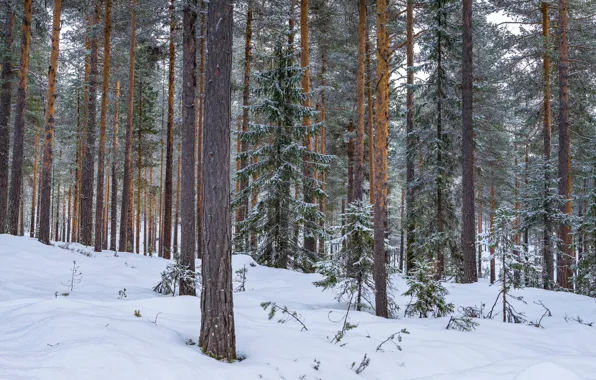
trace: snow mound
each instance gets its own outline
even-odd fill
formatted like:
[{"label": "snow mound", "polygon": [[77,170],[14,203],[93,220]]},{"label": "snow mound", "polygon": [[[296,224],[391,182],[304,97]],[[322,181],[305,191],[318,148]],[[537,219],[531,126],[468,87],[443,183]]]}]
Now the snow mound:
[{"label": "snow mound", "polygon": [[[196,345],[200,328],[200,297],[172,297],[152,292],[168,262],[160,258],[110,251],[89,254],[93,250],[78,244],[45,246],[32,239],[0,234],[0,380],[131,380],[203,379],[208,380],[270,380],[347,380],[440,379],[444,380],[523,379],[596,379],[596,328],[565,320],[565,315],[580,316],[586,322],[596,321],[596,304],[593,299],[577,295],[533,289],[515,291],[516,296],[523,296],[526,303],[514,301],[516,309],[525,313],[528,320],[537,321],[545,312],[538,300],[548,307],[554,316],[542,319],[542,328],[501,323],[498,316],[493,320],[477,319],[479,326],[472,332],[445,330],[449,317],[436,319],[402,318],[408,299],[399,295],[407,289],[402,278],[394,277],[395,301],[401,308],[401,319],[385,320],[366,312],[350,311],[349,322],[358,326],[348,332],[339,344],[329,343],[340,329],[346,305],[335,300],[333,293],[312,286],[321,276],[259,266],[248,256],[234,256],[234,271],[247,267],[245,291],[234,293],[234,304],[238,353],[246,359],[230,364],[218,362],[202,354]],[[457,307],[486,304],[485,312],[493,304],[499,289],[482,281],[471,285],[445,284],[450,293],[446,298]],[[270,320],[260,304],[269,300],[298,313],[309,330],[304,332],[296,321],[278,323],[279,315]],[[390,341],[379,347],[390,335],[405,328],[409,332],[397,346]],[[73,260],[82,276],[71,292],[67,286],[72,276]],[[359,374],[354,371],[366,355],[371,364]]]}]

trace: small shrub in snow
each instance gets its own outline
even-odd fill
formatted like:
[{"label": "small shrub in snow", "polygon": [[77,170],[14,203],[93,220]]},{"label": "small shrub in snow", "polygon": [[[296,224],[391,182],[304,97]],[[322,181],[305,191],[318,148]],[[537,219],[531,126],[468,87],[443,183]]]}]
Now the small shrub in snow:
[{"label": "small shrub in snow", "polygon": [[313,369],[318,370],[319,370],[321,362],[315,358],[314,360]]},{"label": "small shrub in snow", "polygon": [[485,318],[484,314],[484,310],[485,304],[483,303],[482,302],[480,307],[472,306],[460,306],[458,309],[459,313],[460,311],[464,317],[471,318]]},{"label": "small shrub in snow", "polygon": [[245,264],[243,267],[235,272],[237,276],[236,281],[240,283],[238,287],[234,290],[237,292],[241,292],[245,291],[246,275],[248,271]]},{"label": "small shrub in snow", "polygon": [[61,293],[57,291],[55,293],[55,298],[58,298],[58,296],[67,297],[71,294],[67,292],[63,292]]},{"label": "small shrub in snow", "polygon": [[76,261],[73,261],[73,266],[71,269],[71,277],[69,282],[65,284],[66,283],[62,283],[62,285],[66,286],[70,291],[71,292],[73,291],[77,284],[80,284],[82,280],[82,274],[79,270],[79,266],[76,265]]},{"label": "small shrub in snow", "polygon": [[449,321],[445,329],[451,330],[455,330],[469,332],[475,329],[479,324],[473,321],[471,317],[464,316],[460,317],[454,317],[452,316]]},{"label": "small shrub in snow", "polygon": [[193,346],[196,345],[196,342],[189,338],[185,343],[187,345]]},{"label": "small shrub in snow", "polygon": [[126,288],[122,288],[124,289],[118,291],[118,299],[122,300],[122,299],[127,297],[126,292]]},{"label": "small shrub in snow", "polygon": [[539,319],[535,321],[531,321],[530,324],[531,326],[539,328],[543,328],[543,327],[541,323],[544,317],[552,317],[552,313],[551,313],[550,309],[545,306],[542,301],[537,301],[539,302],[534,302],[535,304],[540,305],[545,309],[544,313],[543,314]]},{"label": "small shrub in snow", "polygon": [[142,317],[141,312],[140,314],[140,310],[134,310],[134,316],[138,318]]},{"label": "small shrub in snow", "polygon": [[[336,344],[340,342],[344,337],[346,332],[353,329],[358,325],[352,324],[348,321],[349,313],[351,308],[352,302],[352,298],[347,306],[345,315],[338,321],[334,321],[332,322],[342,323],[342,329],[337,332],[334,338],[330,339],[327,337],[330,342]],[[333,312],[331,310],[328,314],[328,318],[331,322],[330,314]]]},{"label": "small shrub in snow", "polygon": [[280,306],[273,302],[262,302],[260,305],[266,312],[269,308],[268,319],[270,320],[274,318],[278,311],[282,313],[282,317],[278,321],[278,323],[285,323],[288,321],[293,319],[302,325],[301,331],[307,331],[307,328],[301,319],[301,316],[295,311],[291,311],[285,306]]},{"label": "small shrub in snow", "polygon": [[377,346],[376,351],[379,352],[379,351],[384,352],[382,348],[384,344],[388,343],[389,342],[393,343],[400,352],[402,350],[401,346],[397,343],[395,342],[396,338],[398,343],[402,341],[402,334],[409,334],[409,330],[408,332],[405,328],[393,334],[392,334]]},{"label": "small shrub in snow", "polygon": [[444,287],[440,281],[435,279],[434,272],[429,262],[421,258],[415,261],[415,268],[411,272],[406,281],[410,288],[402,295],[412,297],[405,311],[404,316],[424,318],[433,317],[433,318],[446,316],[454,311],[454,305],[451,303],[447,303],[445,297],[448,293],[447,289]]},{"label": "small shrub in snow", "polygon": [[178,254],[174,254],[174,261],[169,263],[166,268],[161,274],[161,281],[152,289],[156,292],[162,294],[176,296],[177,288],[181,281],[191,284],[197,282],[198,276],[195,272],[189,269],[187,265],[182,265]]},{"label": "small shrub in snow", "polygon": [[581,324],[592,327],[594,324],[594,322],[586,322],[579,316],[576,317],[576,318],[565,315],[564,319],[568,324],[570,320],[578,323]]},{"label": "small shrub in snow", "polygon": [[370,357],[369,359],[366,353],[358,367],[354,368],[355,366],[355,362],[352,363],[352,367],[351,368],[358,374],[362,373],[369,365],[370,363]]}]

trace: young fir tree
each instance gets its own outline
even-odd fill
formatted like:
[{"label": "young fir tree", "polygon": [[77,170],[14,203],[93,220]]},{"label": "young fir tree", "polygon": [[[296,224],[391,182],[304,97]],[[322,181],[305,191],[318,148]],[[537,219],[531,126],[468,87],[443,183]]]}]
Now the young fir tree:
[{"label": "young fir tree", "polygon": [[346,221],[342,229],[343,233],[340,240],[346,244],[340,244],[343,248],[329,256],[326,260],[319,264],[319,271],[325,279],[313,283],[325,289],[331,288],[337,290],[336,298],[340,301],[352,300],[357,311],[368,308],[374,308],[374,286],[373,271],[374,267],[373,246],[372,206],[360,199],[349,204],[347,209],[341,218]]},{"label": "young fir tree", "polygon": [[437,268],[428,260],[423,259],[422,256],[418,256],[410,273],[406,280],[409,288],[402,296],[411,297],[411,300],[407,306],[404,315],[409,317],[430,318],[428,317],[436,318],[446,316],[454,311],[454,305],[451,303],[447,303],[445,297],[448,293],[447,289],[443,286],[440,280],[435,280]]},{"label": "young fir tree", "polygon": [[281,268],[291,267],[311,272],[317,259],[316,253],[301,246],[295,236],[295,227],[301,228],[305,236],[321,236],[320,220],[325,216],[319,211],[318,203],[306,203],[294,194],[295,189],[308,187],[318,200],[325,196],[320,183],[302,170],[304,160],[318,172],[325,171],[330,160],[328,156],[304,149],[303,142],[306,137],[318,134],[320,124],[314,124],[307,128],[301,123],[305,117],[312,118],[316,115],[314,108],[302,105],[304,97],[300,84],[305,69],[300,67],[297,60],[297,49],[288,42],[287,35],[279,34],[274,37],[274,46],[271,54],[262,57],[264,70],[256,74],[255,104],[250,109],[255,115],[259,115],[263,123],[250,123],[248,131],[239,133],[240,140],[249,142],[250,149],[241,153],[240,158],[247,157],[253,163],[236,173],[241,181],[253,178],[250,184],[239,192],[235,204],[241,204],[253,194],[260,194],[257,203],[252,207],[245,220],[239,223],[237,237],[241,239],[255,232],[259,237],[259,243],[252,255],[261,264]]}]

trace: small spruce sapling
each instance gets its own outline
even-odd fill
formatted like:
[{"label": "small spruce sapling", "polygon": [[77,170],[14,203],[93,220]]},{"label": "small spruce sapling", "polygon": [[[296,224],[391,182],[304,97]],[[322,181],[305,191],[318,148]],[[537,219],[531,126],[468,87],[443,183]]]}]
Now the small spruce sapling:
[{"label": "small spruce sapling", "polygon": [[247,280],[246,275],[248,271],[245,264],[243,267],[235,272],[237,276],[236,281],[240,283],[238,287],[234,290],[237,292],[243,292],[246,290],[245,285]]},{"label": "small spruce sapling", "polygon": [[155,292],[167,295],[175,296],[177,291],[177,287],[181,280],[188,283],[197,282],[198,278],[197,274],[188,268],[188,266],[182,265],[178,254],[174,254],[174,261],[169,263],[166,268],[161,274],[161,280],[153,289]]},{"label": "small spruce sapling", "polygon": [[[382,350],[383,345],[389,342],[393,343],[399,351],[402,351],[402,348],[398,343],[401,343],[402,339],[402,334],[409,334],[409,330],[408,332],[405,328],[393,334],[392,334],[379,344],[376,349],[377,352],[384,352],[383,348]],[[394,341],[397,340],[398,344]]]},{"label": "small spruce sapling", "polygon": [[367,354],[365,354],[361,362],[358,366],[359,367],[354,368],[355,366],[355,362],[352,363],[352,369],[358,374],[362,373],[370,364],[370,358],[368,358]]},{"label": "small spruce sapling", "polygon": [[306,331],[308,330],[306,326],[302,320],[301,321],[302,316],[295,311],[291,311],[285,306],[280,306],[273,302],[262,302],[260,305],[266,312],[269,308],[268,319],[270,320],[274,318],[278,311],[282,312],[282,317],[278,321],[278,323],[285,323],[290,320],[295,320],[302,325],[301,331]]},{"label": "small spruce sapling", "polygon": [[138,318],[142,317],[141,312],[140,314],[140,310],[134,310],[134,316]]},{"label": "small spruce sapling", "polygon": [[79,270],[79,266],[77,266],[76,261],[73,261],[73,266],[71,269],[71,278],[69,282],[65,284],[66,283],[61,284],[65,286],[72,292],[77,284],[80,284],[82,280],[82,274]]},{"label": "small spruce sapling", "polygon": [[433,269],[428,261],[422,258],[418,258],[415,263],[415,267],[406,280],[409,288],[403,295],[411,298],[409,303],[406,308],[404,315],[407,317],[432,318],[442,317],[452,313],[454,310],[454,305],[446,301],[445,296],[449,293],[439,280],[436,280]]},{"label": "small spruce sapling", "polygon": [[122,300],[122,299],[127,297],[126,290],[126,288],[122,288],[124,289],[118,291],[118,299]]},{"label": "small spruce sapling", "polygon": [[335,336],[331,339],[327,338],[330,342],[336,344],[340,342],[344,337],[346,332],[353,329],[357,327],[357,325],[353,324],[348,321],[349,313],[352,305],[353,294],[347,306],[345,315],[338,321],[332,321],[330,317],[332,310],[328,314],[328,319],[333,322],[342,323],[342,329],[337,332]]}]

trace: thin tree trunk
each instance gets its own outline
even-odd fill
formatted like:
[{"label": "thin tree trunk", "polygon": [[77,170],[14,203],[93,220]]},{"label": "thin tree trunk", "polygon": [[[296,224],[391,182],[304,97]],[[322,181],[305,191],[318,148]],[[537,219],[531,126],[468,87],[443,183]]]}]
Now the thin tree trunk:
[{"label": "thin tree trunk", "polygon": [[354,177],[355,145],[353,136],[354,128],[353,122],[354,121],[350,120],[347,127],[347,131],[349,136],[347,147],[348,165],[347,176],[348,174],[347,189],[347,201],[349,205],[354,199]]},{"label": "thin tree trunk", "polygon": [[368,136],[368,145],[369,153],[368,151],[369,169],[369,200],[371,205],[374,205],[374,176],[375,178],[374,169],[374,125],[373,116],[374,116],[372,91],[373,92],[374,75],[372,71],[370,59],[371,54],[370,47],[371,43],[368,34],[368,26],[366,32],[366,43],[365,45],[367,85],[367,114]]},{"label": "thin tree trunk", "polygon": [[[320,153],[324,155],[326,154],[326,129],[325,125],[326,121],[326,111],[325,94],[327,58],[326,57],[326,47],[324,44],[321,48],[321,84],[320,115],[320,121],[322,125],[321,130]],[[325,243],[324,236],[321,236],[319,240],[319,256],[323,258],[325,251]],[[324,196],[319,199],[319,210],[321,213],[325,213],[326,199]],[[322,190],[326,192],[326,178],[327,174],[324,170],[321,174]],[[324,231],[325,227],[325,218],[321,218],[320,223],[321,230]]]},{"label": "thin tree trunk", "polygon": [[[443,149],[445,149],[445,136],[443,130],[443,112],[442,107],[444,98],[442,78],[443,78],[442,49],[442,28],[444,13],[441,0],[438,3],[439,8],[438,21],[438,26],[436,34],[437,40],[437,131],[437,166],[442,169],[443,163]],[[437,232],[441,235],[444,231],[444,196],[446,184],[442,175],[436,176],[437,216]],[[437,278],[441,277],[444,271],[445,263],[443,246],[439,246],[437,254]]]},{"label": "thin tree trunk", "polygon": [[[300,63],[304,71],[302,78],[302,88],[305,98],[302,105],[307,108],[311,107],[311,84],[310,75],[309,42],[309,29],[308,24],[309,0],[300,0],[300,42],[301,46]],[[311,120],[308,116],[303,119],[303,125],[309,132],[304,141],[304,146],[307,151],[312,151],[311,128]],[[316,252],[316,239],[305,231],[304,244],[304,249],[308,252]],[[312,203],[314,198],[312,184],[307,181],[303,188],[303,194],[304,202],[308,204]],[[312,175],[312,167],[307,162],[305,158],[303,165],[303,174],[309,179]]]},{"label": "thin tree trunk", "polygon": [[50,226],[51,208],[50,210],[51,196],[53,149],[54,127],[55,122],[54,117],[56,94],[56,79],[59,51],[61,4],[61,0],[54,0],[51,52],[48,74],[48,80],[47,103],[45,119],[44,152],[41,181],[41,197],[40,208],[39,231],[39,242],[50,245]]},{"label": "thin tree trunk", "polygon": [[142,140],[143,126],[142,122],[143,116],[143,81],[140,77],[139,90],[139,118],[137,132],[137,182],[136,186],[137,190],[136,199],[136,220],[135,241],[136,253],[140,255],[141,249],[140,250],[141,208],[142,181]]},{"label": "thin tree trunk", "polygon": [[[559,61],[559,179],[559,194],[564,200],[561,212],[568,217],[572,217],[572,203],[571,160],[570,143],[569,120],[569,68],[567,26],[567,0],[559,0]],[[573,284],[571,280],[573,273],[571,266],[574,260],[572,245],[571,225],[563,222],[560,227],[559,238],[561,242],[561,246],[558,252],[557,265],[557,283],[562,287],[568,289],[573,289]]]},{"label": "thin tree trunk", "polygon": [[80,179],[82,171],[82,144],[83,134],[81,129],[80,116],[80,96],[78,88],[77,91],[77,148],[75,160],[76,162],[74,182],[73,214],[72,233],[72,241],[77,242],[79,241],[79,235],[78,231],[80,216]]},{"label": "thin tree trunk", "polygon": [[473,97],[472,34],[472,0],[463,0],[463,51],[462,56],[463,60],[462,77],[462,114],[463,122],[462,143],[463,159],[462,182],[463,191],[462,196],[462,223],[461,242],[463,258],[463,276],[461,280],[464,283],[470,283],[477,282],[476,257],[475,250],[476,246],[475,242],[474,179],[474,159],[473,114]]},{"label": "thin tree trunk", "polygon": [[376,98],[376,125],[375,148],[375,193],[374,216],[374,276],[375,290],[375,311],[377,316],[388,317],[387,282],[385,240],[387,225],[388,175],[388,122],[389,100],[389,38],[387,29],[388,13],[386,0],[377,0],[377,17],[376,21],[377,31],[377,68],[376,81],[377,85]]},{"label": "thin tree trunk", "polygon": [[405,195],[405,188],[401,188],[401,195],[400,218],[400,251],[399,264],[399,268],[403,273],[404,269],[404,246],[405,242],[404,235],[404,224]]},{"label": "thin tree trunk", "polygon": [[[490,219],[489,223],[490,233],[493,234],[494,232],[494,227],[495,205],[495,193],[494,176],[493,165],[491,162],[491,176],[490,199]],[[490,258],[491,256],[490,265],[490,283],[494,284],[496,277],[495,259],[494,256],[495,252],[495,248],[492,243],[489,248]]]},{"label": "thin tree trunk", "polygon": [[117,171],[119,143],[118,137],[119,119],[119,107],[120,83],[118,80],[116,84],[114,104],[115,109],[114,114],[113,139],[112,144],[112,167],[111,171],[112,183],[111,204],[110,235],[110,250],[116,251],[117,249],[116,243],[117,229],[117,212],[118,190],[118,178]]},{"label": "thin tree trunk", "polygon": [[175,52],[174,43],[175,21],[174,5],[173,0],[170,1],[170,21],[169,54],[168,94],[167,132],[166,149],[166,159],[164,193],[164,213],[163,232],[162,236],[163,240],[163,256],[166,260],[171,258],[172,234],[172,190],[173,186],[172,181],[173,173],[173,152],[174,104],[174,76]]},{"label": "thin tree trunk", "polygon": [[[176,188],[176,194],[174,215],[173,222],[173,254],[178,254],[178,234],[180,214],[180,192],[181,182],[180,178],[181,170],[181,145],[179,142],[177,151],[178,151],[177,167]],[[192,254],[194,262],[194,246],[193,248]],[[194,221],[194,213],[192,218]],[[192,170],[194,173],[194,166]],[[194,124],[193,127],[194,130]],[[193,183],[194,186],[194,180]]]},{"label": "thin tree trunk", "polygon": [[[196,39],[197,1],[185,2],[183,18],[183,78],[182,103],[183,107],[182,112],[182,145],[179,149],[176,212],[176,222],[178,222],[179,207],[181,207],[181,253],[180,258],[181,264],[195,272],[196,222],[195,165],[196,149],[196,92],[197,84]],[[181,295],[196,295],[195,284],[181,281],[179,288]],[[180,178],[183,172],[185,177]]]},{"label": "thin tree trunk", "polygon": [[[478,185],[478,195],[477,197],[479,205],[478,206],[478,218],[477,222],[478,230],[478,235],[481,239],[483,232],[483,187],[480,182]],[[477,271],[478,278],[482,278],[482,242],[483,241],[479,240],[478,245]]]},{"label": "thin tree trunk", "polygon": [[71,207],[72,197],[72,185],[70,185],[68,191],[68,206],[67,204],[68,212],[67,220],[66,233],[66,242],[71,242],[71,231],[72,211]]},{"label": "thin tree trunk", "polygon": [[103,228],[102,249],[108,249],[108,227],[109,223],[110,199],[110,184],[109,180],[110,180],[109,172],[106,172],[106,176],[105,181],[106,186],[104,202],[104,207]]},{"label": "thin tree trunk", "polygon": [[413,91],[414,77],[414,71],[413,67],[414,63],[413,18],[413,0],[407,0],[406,19],[406,54],[407,76],[406,99],[406,107],[407,111],[406,118],[406,180],[407,240],[406,267],[406,273],[409,273],[414,267],[414,257],[415,229],[414,204],[415,200],[414,187],[414,163],[416,139],[414,135],[414,95]]},{"label": "thin tree trunk", "polygon": [[230,132],[231,110],[231,86],[233,15],[231,2],[224,0],[211,0],[209,6],[210,15],[207,27],[208,48],[209,52],[206,65],[205,122],[209,127],[205,129],[203,159],[205,165],[203,170],[205,210],[205,228],[203,240],[202,281],[201,309],[202,313],[199,345],[205,354],[212,357],[229,361],[236,359],[234,316],[232,294],[230,183]]},{"label": "thin tree trunk", "polygon": [[[54,173],[57,178],[57,188],[55,196],[55,214],[54,221],[55,225],[54,230],[54,241],[60,241],[59,232],[59,225],[60,213],[59,215],[60,207],[61,185],[61,178],[59,175],[59,170],[54,169],[55,172],[58,171],[58,174]],[[60,149],[59,155],[59,159],[58,163],[62,162],[62,152]]]},{"label": "thin tree trunk", "polygon": [[[89,246],[93,244],[93,196],[95,153],[96,120],[97,98],[98,70],[98,28],[100,16],[100,6],[101,0],[94,0],[93,21],[92,19],[90,44],[91,48],[90,55],[89,95],[86,125],[86,137],[85,152],[83,161],[81,219],[81,244]],[[101,235],[97,238],[101,241]]]},{"label": "thin tree trunk", "polygon": [[[149,196],[148,198],[149,189],[148,183],[144,188],[143,197],[144,198],[143,205],[143,252],[146,257],[148,253],[148,221],[147,217]],[[146,167],[144,170],[144,180],[147,181],[147,173],[148,169]]]},{"label": "thin tree trunk", "polygon": [[131,212],[132,196],[131,192],[132,186],[132,167],[131,163],[132,145],[133,121],[134,99],[134,79],[135,59],[136,37],[136,12],[137,0],[132,0],[131,15],[130,51],[129,56],[129,75],[128,98],[128,106],[124,162],[124,169],[122,193],[121,224],[120,223],[119,251],[132,252],[133,247],[129,243],[129,234],[131,234],[132,217]]},{"label": "thin tree trunk", "polygon": [[7,224],[6,229],[0,226],[0,231],[4,230],[8,233],[14,235],[18,235],[19,204],[22,196],[21,192],[22,188],[22,171],[24,150],[24,139],[25,117],[28,86],[29,56],[31,33],[32,5],[32,0],[24,0],[24,6],[21,30],[21,45],[18,87],[15,114],[13,134],[13,145],[10,182],[8,203]]},{"label": "thin tree trunk", "polygon": [[10,118],[12,91],[12,56],[13,34],[15,16],[14,5],[12,1],[6,1],[6,7],[7,15],[4,30],[4,36],[5,47],[4,58],[2,62],[2,68],[0,76],[1,89],[0,100],[0,233],[4,232],[6,224],[6,218],[8,195],[8,180],[9,158],[10,136],[9,126]]},{"label": "thin tree trunk", "polygon": [[159,229],[158,256],[163,258],[163,217],[164,213],[163,202],[163,180],[164,158],[164,141],[162,137],[161,142],[160,167],[160,173],[159,196]]},{"label": "thin tree trunk", "polygon": [[39,159],[38,155],[39,149],[39,133],[40,129],[37,125],[35,134],[34,151],[33,176],[32,195],[31,214],[30,233],[30,237],[33,238],[35,234],[35,227],[36,205],[37,198],[38,176],[38,167]]},{"label": "thin tree trunk", "polygon": [[149,182],[148,187],[149,211],[149,255],[152,256],[155,250],[155,239],[154,218],[154,214],[153,212],[154,208],[153,185],[153,168],[152,165],[149,169]]},{"label": "thin tree trunk", "polygon": [[366,0],[359,0],[358,44],[357,69],[356,82],[357,84],[356,97],[357,124],[356,128],[354,182],[354,191],[353,196],[355,201],[363,201],[364,163],[364,145],[365,123],[365,56],[366,34],[366,21],[367,15],[366,4]]},{"label": "thin tree trunk", "polygon": [[111,10],[112,0],[106,0],[105,6],[104,39],[104,57],[101,104],[100,115],[100,129],[99,136],[97,184],[96,195],[95,234],[95,245],[94,250],[100,253],[104,245],[102,229],[104,225],[104,218],[103,214],[104,204],[104,172],[107,116],[108,96],[109,85],[110,63],[110,56],[111,44],[110,40],[111,26]]}]

